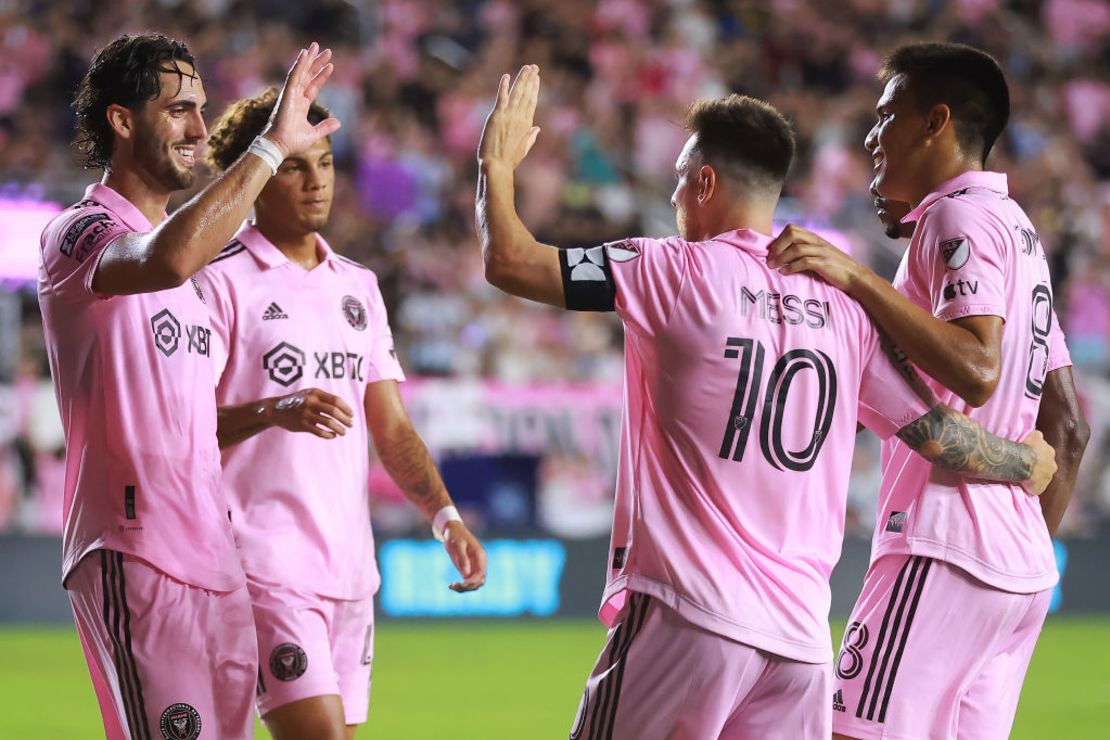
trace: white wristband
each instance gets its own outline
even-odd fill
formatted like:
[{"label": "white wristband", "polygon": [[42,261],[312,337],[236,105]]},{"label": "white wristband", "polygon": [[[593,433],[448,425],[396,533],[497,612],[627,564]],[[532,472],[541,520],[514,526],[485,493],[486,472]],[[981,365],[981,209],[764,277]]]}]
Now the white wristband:
[{"label": "white wristband", "polygon": [[443,542],[446,525],[450,522],[455,521],[462,522],[462,518],[455,506],[445,506],[438,511],[433,519],[432,528],[433,534],[437,540]]},{"label": "white wristband", "polygon": [[279,167],[284,158],[276,144],[262,136],[257,136],[249,146],[247,152],[255,155],[264,161],[271,169],[273,175],[276,175]]}]

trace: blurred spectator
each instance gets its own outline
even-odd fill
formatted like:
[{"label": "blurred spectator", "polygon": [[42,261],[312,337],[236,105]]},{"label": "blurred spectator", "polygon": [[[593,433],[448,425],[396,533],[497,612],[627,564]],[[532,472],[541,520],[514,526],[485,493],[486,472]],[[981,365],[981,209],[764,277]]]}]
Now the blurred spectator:
[{"label": "blurred spectator", "polygon": [[[853,0],[844,4],[805,0],[561,0],[383,0],[375,3],[214,0],[79,0],[73,3],[0,2],[0,186],[33,184],[58,203],[74,202],[94,173],[77,170],[67,149],[73,125],[68,98],[95,49],[123,31],[154,28],[187,39],[198,57],[212,111],[281,79],[292,52],[312,37],[334,46],[338,68],[324,100],[345,123],[333,142],[339,166],[336,202],[326,232],[333,247],[377,271],[390,309],[397,342],[409,374],[528,383],[551,381],[619,383],[622,345],[618,324],[608,316],[567,316],[506,297],[485,284],[472,222],[476,143],[499,76],[527,62],[539,64],[544,82],[537,122],[544,131],[517,181],[521,214],[541,237],[561,246],[588,246],[630,234],[674,232],[668,180],[684,135],[678,123],[691,99],[737,91],[767,98],[791,117],[799,136],[798,156],[783,204],[783,215],[844,234],[854,253],[890,276],[905,246],[883,238],[870,209],[870,163],[862,147],[879,89],[874,74],[883,56],[899,44],[928,38],[969,43],[996,55],[1008,72],[1014,107],[1010,125],[988,165],[1009,172],[1011,190],[1037,225],[1056,277],[1057,304],[1079,370],[1097,382],[1110,374],[1110,6],[1103,0]],[[23,454],[0,454],[0,527],[13,518],[20,483],[45,491],[58,439],[33,423],[20,425]],[[867,525],[874,496],[875,450],[861,449],[849,520]],[[543,474],[555,512],[576,484],[572,458],[545,463]],[[1110,472],[1086,470],[1078,507],[1107,512]],[[1095,402],[1089,408],[1096,433],[1110,424],[1110,408]],[[57,505],[40,493],[43,513]],[[26,409],[26,388],[13,394]],[[1100,450],[1092,438],[1088,466]],[[31,465],[35,475],[8,475]]]}]

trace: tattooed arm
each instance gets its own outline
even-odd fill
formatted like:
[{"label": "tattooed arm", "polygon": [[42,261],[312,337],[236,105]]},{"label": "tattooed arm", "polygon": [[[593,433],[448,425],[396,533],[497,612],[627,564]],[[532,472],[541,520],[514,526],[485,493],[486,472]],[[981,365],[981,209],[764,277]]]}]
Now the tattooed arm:
[{"label": "tattooed arm", "polygon": [[[421,510],[430,523],[440,509],[453,504],[432,457],[413,426],[402,401],[395,381],[379,381],[368,385],[365,398],[365,409],[368,428],[377,454],[390,477],[401,489],[407,498]],[[444,527],[444,547],[464,580],[451,585],[452,590],[465,591],[477,589],[484,583],[486,572],[486,554],[480,543],[461,521],[451,521]]]},{"label": "tattooed arm", "polygon": [[1032,493],[1041,494],[1056,472],[1055,453],[1037,430],[1018,443],[995,436],[968,417],[943,404],[937,404],[928,413],[901,429],[897,436],[911,448],[935,465],[986,480],[1019,483]]}]

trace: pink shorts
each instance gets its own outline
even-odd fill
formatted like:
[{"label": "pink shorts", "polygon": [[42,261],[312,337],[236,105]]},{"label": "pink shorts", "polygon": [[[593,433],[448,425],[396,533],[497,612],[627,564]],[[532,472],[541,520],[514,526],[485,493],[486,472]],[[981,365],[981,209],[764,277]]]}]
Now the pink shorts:
[{"label": "pink shorts", "polygon": [[246,587],[230,592],[212,592],[177,581],[141,560],[116,552],[99,549],[86,556],[67,578],[66,586],[75,617],[78,633],[87,656],[109,739],[128,738],[135,740],[194,740],[200,736],[236,739],[250,738],[253,731],[252,699],[257,669],[255,637]]},{"label": "pink shorts", "polygon": [[355,725],[367,722],[372,672],[374,630],[373,597],[351,601],[338,600],[292,590],[261,586],[252,582],[249,586],[252,600],[260,660],[257,701],[259,713],[264,716],[276,708],[306,698],[338,694],[342,701],[346,724]]},{"label": "pink shorts", "polygon": [[570,735],[571,740],[704,740],[709,739],[828,740],[831,730],[827,698],[831,682],[830,664],[809,664],[785,659],[728,639],[688,623],[663,604],[638,592],[629,596],[622,621],[609,631],[607,642],[589,679]]},{"label": "pink shorts", "polygon": [[875,738],[894,740],[959,738],[963,740],[1004,739],[1009,735],[1024,677],[1050,603],[1051,589],[1030,595],[1006,592],[988,586],[946,562],[918,556],[885,555],[871,566],[846,630],[835,667],[835,690],[833,694],[833,726],[836,733],[863,740]]}]

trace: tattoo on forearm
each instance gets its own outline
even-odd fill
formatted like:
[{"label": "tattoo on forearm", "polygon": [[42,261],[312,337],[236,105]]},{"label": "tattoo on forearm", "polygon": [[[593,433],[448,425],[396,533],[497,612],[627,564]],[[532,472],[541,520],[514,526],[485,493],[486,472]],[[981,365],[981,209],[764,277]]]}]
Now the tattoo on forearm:
[{"label": "tattoo on forearm", "polygon": [[1030,478],[1036,462],[1035,453],[1028,446],[995,436],[971,419],[943,405],[937,405],[922,417],[906,426],[898,432],[898,437],[910,447],[935,464],[944,468],[967,473],[982,479],[1007,482],[1023,482]]},{"label": "tattoo on forearm", "polygon": [[377,451],[379,457],[388,474],[410,500],[431,517],[441,508],[451,504],[450,499],[435,464],[422,440],[415,432],[410,432],[393,439],[379,441]]}]

